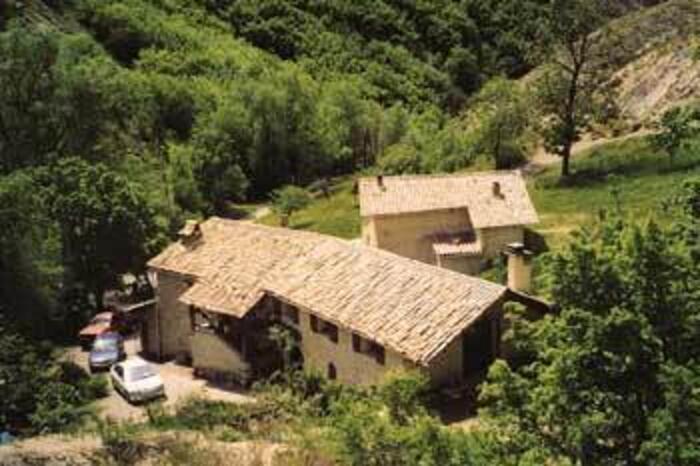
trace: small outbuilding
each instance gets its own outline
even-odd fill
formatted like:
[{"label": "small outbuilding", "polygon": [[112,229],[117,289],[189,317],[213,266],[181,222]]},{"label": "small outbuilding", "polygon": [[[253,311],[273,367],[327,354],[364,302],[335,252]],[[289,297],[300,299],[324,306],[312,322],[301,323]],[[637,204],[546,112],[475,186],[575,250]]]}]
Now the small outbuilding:
[{"label": "small outbuilding", "polygon": [[427,176],[381,176],[362,178],[359,183],[360,212],[362,219],[362,239],[364,244],[423,262],[474,276],[489,262],[505,251],[508,244],[525,242],[525,226],[537,223],[538,217],[528,193],[525,181],[519,171],[496,171],[479,173]]}]

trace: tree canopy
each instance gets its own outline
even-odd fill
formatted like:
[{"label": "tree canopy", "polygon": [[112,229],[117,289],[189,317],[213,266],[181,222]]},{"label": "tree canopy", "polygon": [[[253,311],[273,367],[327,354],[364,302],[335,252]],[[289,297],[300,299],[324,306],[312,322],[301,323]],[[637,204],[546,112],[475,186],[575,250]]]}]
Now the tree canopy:
[{"label": "tree canopy", "polygon": [[486,416],[508,435],[512,452],[564,458],[575,464],[695,464],[699,457],[700,413],[697,409],[700,395],[695,389],[700,381],[700,354],[698,350],[700,307],[700,274],[692,252],[697,246],[697,238],[677,234],[698,226],[696,198],[700,183],[696,180],[688,183],[670,208],[678,209],[678,220],[672,227],[663,228],[652,222],[629,222],[613,216],[605,219],[596,227],[581,231],[564,251],[552,254],[548,267],[549,287],[553,298],[563,309],[561,314],[533,323],[522,321],[514,327],[513,341],[517,348],[519,364],[511,367],[501,361],[492,367],[482,395]]}]

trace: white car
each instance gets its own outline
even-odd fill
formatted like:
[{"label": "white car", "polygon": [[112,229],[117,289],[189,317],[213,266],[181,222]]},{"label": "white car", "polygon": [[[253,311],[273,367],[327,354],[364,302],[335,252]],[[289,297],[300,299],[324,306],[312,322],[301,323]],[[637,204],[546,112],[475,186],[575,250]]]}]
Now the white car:
[{"label": "white car", "polygon": [[139,358],[132,358],[117,364],[113,365],[110,371],[110,377],[114,388],[118,392],[129,402],[140,402],[159,398],[165,396],[164,384],[161,378],[157,373],[152,365]]}]

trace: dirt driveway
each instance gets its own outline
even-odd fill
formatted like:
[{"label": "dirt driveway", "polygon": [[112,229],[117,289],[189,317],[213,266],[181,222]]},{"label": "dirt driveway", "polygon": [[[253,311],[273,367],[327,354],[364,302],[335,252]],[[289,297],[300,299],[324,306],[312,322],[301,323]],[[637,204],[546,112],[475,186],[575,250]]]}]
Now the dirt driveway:
[{"label": "dirt driveway", "polygon": [[[242,403],[253,401],[253,398],[245,393],[217,387],[205,380],[194,378],[192,368],[179,365],[173,362],[161,363],[152,363],[164,381],[166,395],[165,406],[171,406],[191,396],[198,396],[208,399]],[[119,420],[142,420],[146,418],[145,405],[133,405],[129,403],[116,393],[110,383],[109,396],[96,402],[96,404],[101,416]],[[67,350],[66,357],[88,370],[88,352],[81,350],[78,346]],[[138,355],[141,349],[140,341],[137,335],[126,339],[125,346],[128,357]]]}]

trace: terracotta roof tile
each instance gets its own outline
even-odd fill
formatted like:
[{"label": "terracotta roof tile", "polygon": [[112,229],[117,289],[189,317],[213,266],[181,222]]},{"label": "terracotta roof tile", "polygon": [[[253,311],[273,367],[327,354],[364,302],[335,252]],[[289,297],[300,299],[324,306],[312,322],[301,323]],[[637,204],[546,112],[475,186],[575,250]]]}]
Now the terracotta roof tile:
[{"label": "terracotta roof tile", "polygon": [[474,228],[484,228],[538,223],[538,218],[529,196],[525,182],[519,171],[496,171],[467,174],[424,176],[398,176],[382,177],[381,186],[377,177],[361,179],[359,183],[360,213],[362,217],[402,214],[458,208],[467,208]]},{"label": "terracotta roof tile", "polygon": [[267,292],[305,309],[323,318],[378,342],[419,364],[426,364],[506,293],[505,287],[476,278],[428,265],[373,248],[322,235],[212,218],[201,225],[202,237],[188,247],[177,242],[149,262],[149,266],[186,275],[195,278],[195,285],[183,295],[183,301],[219,312],[242,316]]}]

